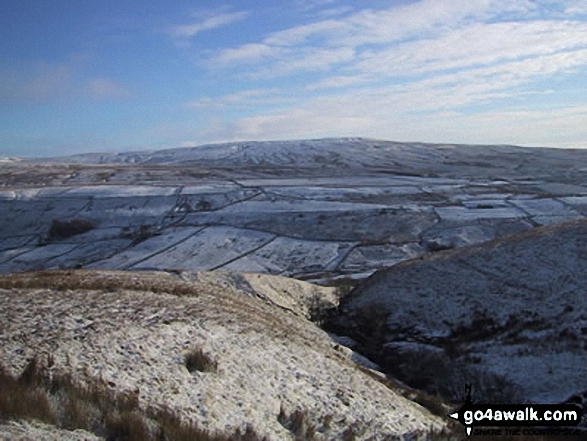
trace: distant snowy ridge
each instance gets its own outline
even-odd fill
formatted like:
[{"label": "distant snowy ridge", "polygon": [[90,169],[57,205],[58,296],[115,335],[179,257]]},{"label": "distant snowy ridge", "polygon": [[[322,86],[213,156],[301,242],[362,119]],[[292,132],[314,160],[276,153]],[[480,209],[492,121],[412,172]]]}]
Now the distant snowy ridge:
[{"label": "distant snowy ridge", "polygon": [[358,170],[381,174],[428,176],[453,176],[457,174],[470,177],[507,176],[512,177],[550,174],[552,168],[563,173],[570,168],[576,168],[577,162],[587,168],[587,151],[549,148],[533,148],[502,145],[469,145],[406,143],[358,138],[336,138],[331,139],[285,141],[238,142],[152,151],[112,153],[94,153],[55,158],[39,158],[30,160],[36,162],[84,165],[128,165],[139,164],[147,166],[168,165],[186,166],[197,165],[208,167],[245,167],[250,171],[258,173],[266,171],[266,167],[280,167],[299,170],[312,170],[314,174],[321,172],[331,175],[347,175]]}]

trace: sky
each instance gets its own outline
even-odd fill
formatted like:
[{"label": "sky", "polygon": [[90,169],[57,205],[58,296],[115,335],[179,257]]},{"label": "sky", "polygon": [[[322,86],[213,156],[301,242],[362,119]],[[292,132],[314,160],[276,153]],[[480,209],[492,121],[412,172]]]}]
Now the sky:
[{"label": "sky", "polygon": [[1,0],[0,5],[0,156],[49,156],[98,151],[108,152],[193,146],[213,142],[360,137],[404,141],[587,148],[587,0],[292,0],[288,1],[244,0],[229,2],[205,0]]}]

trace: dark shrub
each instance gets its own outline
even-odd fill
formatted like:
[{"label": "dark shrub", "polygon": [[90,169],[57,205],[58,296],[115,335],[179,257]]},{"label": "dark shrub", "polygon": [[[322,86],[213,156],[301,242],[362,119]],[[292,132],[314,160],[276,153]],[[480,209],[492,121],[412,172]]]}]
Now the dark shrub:
[{"label": "dark shrub", "polygon": [[132,245],[136,245],[158,234],[155,227],[146,224],[142,224],[137,227],[123,227],[120,232],[119,237],[127,239],[132,239]]},{"label": "dark shrub", "polygon": [[84,219],[75,219],[68,221],[62,221],[56,219],[52,221],[48,234],[48,239],[63,239],[84,233],[93,229],[94,227],[93,223]]},{"label": "dark shrub", "polygon": [[189,372],[199,371],[200,372],[216,372],[217,366],[217,362],[211,358],[211,356],[203,351],[201,348],[198,348],[189,352],[184,359],[185,365]]}]

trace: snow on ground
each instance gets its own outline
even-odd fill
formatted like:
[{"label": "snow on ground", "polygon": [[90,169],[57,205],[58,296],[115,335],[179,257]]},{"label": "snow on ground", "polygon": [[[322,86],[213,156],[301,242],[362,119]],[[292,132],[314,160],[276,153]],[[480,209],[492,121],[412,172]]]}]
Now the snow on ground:
[{"label": "snow on ground", "polygon": [[[153,152],[81,155],[53,162],[28,160],[3,165],[3,189],[0,193],[0,254],[0,272],[40,267],[43,258],[48,266],[116,268],[140,267],[190,269],[231,268],[294,275],[301,278],[363,277],[374,269],[395,264],[428,251],[473,245],[535,227],[587,216],[587,156],[563,150],[531,149],[503,146],[470,146],[407,144],[357,138],[302,141],[237,143]],[[51,222],[81,219],[92,223],[95,230],[68,238],[48,238]],[[397,250],[417,244],[418,250],[404,253]],[[183,233],[175,239],[179,227]]]},{"label": "snow on ground", "polygon": [[532,199],[528,200],[512,200],[511,203],[528,213],[534,221],[542,225],[550,225],[580,218],[581,216],[577,211],[560,201],[549,199]]},{"label": "snow on ground", "polygon": [[587,307],[584,289],[587,279],[587,221],[583,220],[540,230],[535,230],[474,247],[435,254],[374,274],[343,307],[343,319],[349,329],[354,329],[350,323],[370,306],[386,313],[387,333],[384,342],[420,342],[450,351],[451,362],[478,365],[491,372],[504,375],[524,393],[525,398],[535,402],[555,402],[585,389],[587,370],[587,353],[585,349],[585,333],[587,329]]},{"label": "snow on ground", "polygon": [[36,245],[37,236],[33,235],[19,235],[17,236],[13,236],[0,240],[0,251],[9,250],[14,250],[23,247],[27,245],[32,246]]},{"label": "snow on ground", "polygon": [[[230,278],[224,288],[218,278],[208,282],[206,276],[181,277],[158,273],[109,273],[74,272],[60,276],[60,284],[68,289],[57,291],[41,287],[45,276],[32,274],[23,277],[31,277],[38,289],[0,289],[0,318],[6,329],[0,336],[0,360],[12,373],[19,374],[30,356],[37,354],[42,361],[49,352],[55,360],[51,372],[70,372],[86,385],[100,378],[118,392],[139,391],[138,399],[140,408],[166,406],[178,412],[183,420],[198,422],[199,426],[226,433],[251,425],[260,436],[273,440],[286,440],[296,438],[278,418],[282,410],[289,416],[297,410],[307,411],[309,423],[323,428],[324,439],[341,439],[345,430],[354,424],[356,431],[364,431],[358,439],[412,438],[443,426],[443,422],[418,405],[409,401],[357,368],[351,351],[343,350],[323,331],[307,320],[263,300],[263,291],[257,296],[248,296],[234,290]],[[218,364],[211,372],[187,371],[184,356],[195,349],[202,349]],[[149,292],[149,286],[172,291],[176,285],[192,294],[182,296]],[[283,283],[276,279],[274,287],[286,288],[296,281]],[[128,290],[124,286],[144,286],[142,290]],[[107,280],[107,288],[101,288],[101,281]]]},{"label": "snow on ground", "polygon": [[[279,186],[242,189],[234,183],[203,183],[202,187],[106,186],[76,188],[31,190],[6,193],[0,203],[1,246],[7,257],[0,264],[1,272],[57,266],[68,267],[83,265],[99,268],[144,268],[210,269],[221,267],[315,278],[317,271],[329,276],[360,274],[418,256],[427,250],[467,246],[526,229],[531,225],[550,223],[582,217],[587,211],[587,205],[581,196],[558,197],[553,199],[513,192],[487,192],[488,186],[456,184],[447,186],[446,179],[418,178],[421,187],[398,185],[414,178],[368,178],[369,186],[348,188],[349,180],[328,180],[329,186],[336,182],[340,187],[319,187],[320,180],[309,188],[304,180],[294,179],[286,187],[280,179]],[[47,240],[50,226],[54,220],[66,220],[83,219],[91,222],[95,228],[89,232],[68,238]],[[420,251],[404,253],[396,251],[405,245],[419,242],[425,246]],[[142,227],[151,237],[136,241]],[[20,255],[13,263],[9,257]],[[74,249],[70,244],[85,245]]]},{"label": "snow on ground", "polygon": [[252,200],[231,206],[226,208],[222,213],[238,213],[242,212],[261,213],[275,213],[308,212],[330,212],[353,211],[383,209],[387,208],[385,205],[350,203],[331,201],[295,200],[270,200]]},{"label": "snow on ground", "polygon": [[263,247],[225,266],[224,269],[239,271],[253,271],[264,269],[258,272],[266,272],[270,274],[279,274],[292,277],[296,275],[308,273],[322,273],[335,268],[331,268],[344,257],[352,245],[333,242],[319,241],[307,241],[280,237]]},{"label": "snow on ground", "polygon": [[[179,244],[189,237],[198,233],[202,229],[182,228],[168,228],[161,234],[157,234],[142,241],[135,245],[117,253],[113,256],[107,259],[88,265],[89,268],[115,268],[126,269],[136,264]],[[127,245],[131,245],[131,240],[127,239]]]},{"label": "snow on ground", "polygon": [[[114,255],[118,256],[123,255],[125,251],[132,243],[131,239],[119,238],[107,239],[94,242],[84,242],[65,254],[57,256],[40,264],[40,268],[51,269],[77,268],[86,267],[91,267],[93,262],[107,260]],[[119,265],[122,267],[125,265]]]},{"label": "snow on ground", "polygon": [[524,213],[516,208],[472,208],[453,206],[455,207],[442,207],[436,208],[436,211],[442,220],[455,222],[456,221],[470,221],[468,222],[484,219],[514,219],[524,217]]},{"label": "snow on ground", "polygon": [[415,243],[398,246],[390,245],[358,246],[353,249],[340,264],[340,268],[343,272],[352,273],[363,271],[370,269],[378,269],[393,266],[403,261],[413,259],[425,254],[426,250],[420,245]]},{"label": "snow on ground", "polygon": [[28,251],[13,257],[2,265],[3,272],[14,272],[28,270],[35,270],[44,269],[51,265],[52,260],[53,260],[69,253],[79,246],[75,244],[51,244],[41,247],[23,249]]},{"label": "snow on ground", "polygon": [[303,200],[332,201],[354,201],[358,202],[362,199],[377,197],[383,197],[391,195],[411,195],[424,193],[418,187],[412,186],[390,186],[389,181],[387,186],[382,185],[375,187],[342,187],[338,188],[326,187],[305,187],[301,186],[279,187],[271,187],[267,192],[278,197],[296,198]]},{"label": "snow on ground", "polygon": [[34,421],[22,421],[0,421],[0,439],[7,441],[32,441],[36,440],[51,441],[103,441],[103,438],[94,435],[84,430],[79,430],[72,431],[59,429],[54,426]]},{"label": "snow on ground", "polygon": [[423,240],[427,243],[430,248],[439,249],[447,249],[479,244],[495,239],[495,230],[487,225],[457,226],[443,226],[442,224],[437,228],[428,230],[423,236]]},{"label": "snow on ground", "polygon": [[[46,268],[222,270],[218,275],[193,277],[214,291],[203,306],[184,299],[136,296],[129,292],[92,294],[95,304],[77,304],[71,293],[54,293],[56,307],[71,305],[80,317],[97,316],[95,334],[83,329],[70,312],[44,320],[51,306],[37,316],[32,292],[18,312],[31,329],[46,326],[66,342],[57,349],[62,368],[65,357],[124,388],[144,387],[146,399],[185,406],[190,417],[217,427],[255,420],[272,439],[284,439],[284,429],[274,418],[283,402],[290,410],[303,403],[346,418],[363,418],[375,421],[373,430],[401,431],[417,419],[392,420],[372,403],[396,406],[378,386],[369,386],[363,397],[356,384],[359,373],[333,367],[331,347],[315,329],[300,342],[292,330],[307,329],[298,322],[288,322],[284,338],[264,333],[275,325],[273,308],[256,315],[242,327],[215,306],[225,290],[252,297],[300,316],[308,315],[307,304],[285,294],[298,289],[252,275],[235,276],[229,269],[290,276],[332,284],[342,278],[358,280],[370,277],[376,269],[393,268],[407,276],[373,296],[396,315],[388,323],[398,346],[435,347],[457,329],[475,331],[491,318],[495,326],[487,338],[472,342],[457,341],[457,347],[482,366],[523,386],[527,396],[538,401],[562,399],[584,383],[585,350],[573,345],[584,340],[583,285],[584,232],[546,244],[532,236],[534,227],[587,217],[587,152],[502,146],[467,146],[407,144],[353,138],[305,141],[239,143],[155,152],[83,155],[53,162],[25,161],[3,164],[0,197],[0,273]],[[189,374],[181,365],[182,355],[194,341],[219,356],[219,376]],[[67,237],[50,237],[51,224],[73,220],[90,221],[94,229]],[[484,244],[509,235],[529,237],[532,245],[516,252],[507,241],[497,243],[497,260]],[[259,408],[242,405],[241,396],[263,404]],[[310,290],[300,288],[299,298],[311,298]],[[382,279],[381,272],[368,279],[367,286]],[[0,345],[10,360],[21,357]],[[122,369],[108,369],[111,356]],[[92,351],[73,337],[83,335]],[[170,384],[157,381],[171,373]],[[336,383],[345,385],[335,391],[327,388]],[[484,252],[469,251],[480,245]]]},{"label": "snow on ground", "polygon": [[265,245],[275,238],[275,235],[229,227],[209,227],[189,237],[180,243],[133,266],[134,269],[147,268],[183,269],[192,270],[208,270],[215,269],[254,251]]},{"label": "snow on ground", "polygon": [[132,198],[145,197],[168,196],[175,194],[180,190],[176,187],[144,186],[129,186],[110,185],[106,186],[78,187],[67,190],[61,197],[67,197],[86,198],[90,197],[98,199],[101,198],[123,198],[128,197]]}]

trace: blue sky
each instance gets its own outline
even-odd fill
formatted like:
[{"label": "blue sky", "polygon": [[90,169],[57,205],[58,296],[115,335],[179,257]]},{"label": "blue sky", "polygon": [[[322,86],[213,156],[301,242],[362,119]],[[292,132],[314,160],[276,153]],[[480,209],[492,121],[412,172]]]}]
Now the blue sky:
[{"label": "blue sky", "polygon": [[587,148],[587,0],[534,1],[530,0],[292,0],[288,3],[266,0],[227,2],[215,1],[61,0],[1,0],[0,5],[0,155],[41,156],[81,152],[156,149],[228,141],[358,136],[401,141],[508,144]]}]

